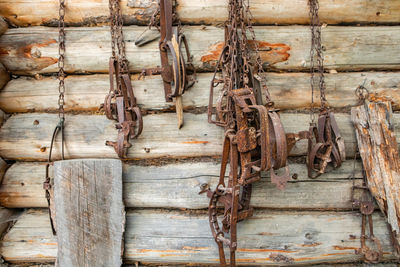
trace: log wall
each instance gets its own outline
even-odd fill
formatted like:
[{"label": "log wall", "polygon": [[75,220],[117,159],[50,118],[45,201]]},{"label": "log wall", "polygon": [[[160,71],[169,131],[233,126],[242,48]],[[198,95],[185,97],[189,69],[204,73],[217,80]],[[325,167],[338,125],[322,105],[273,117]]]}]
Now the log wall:
[{"label": "log wall", "polygon": [[[227,16],[226,1],[204,0],[177,0],[177,11],[182,21],[198,73],[198,81],[183,97],[185,124],[181,130],[177,129],[173,103],[165,103],[160,75],[138,80],[138,74],[142,68],[160,66],[157,39],[142,47],[136,47],[133,42],[143,32],[156,6],[156,0],[121,0],[125,26],[124,33],[135,95],[144,113],[144,132],[133,144],[123,165],[124,200],[127,210],[124,261],[129,264],[218,265],[217,248],[211,236],[206,215],[208,197],[198,194],[203,186],[215,187],[218,178],[223,132],[219,127],[207,123],[206,111],[211,73],[223,44],[223,23]],[[289,182],[286,191],[277,191],[266,174],[254,187],[252,205],[256,208],[254,217],[238,225],[238,265],[301,265],[347,263],[356,264],[361,258],[354,252],[360,246],[361,214],[351,209],[351,186],[361,184],[361,165],[352,161],[357,145],[349,111],[358,103],[353,91],[362,83],[375,98],[391,101],[394,111],[400,110],[400,0],[320,0],[320,16],[323,23],[322,38],[326,68],[327,98],[336,115],[345,142],[348,159],[342,167],[312,180],[308,178],[304,158],[307,142],[297,143],[290,155],[290,169],[298,178]],[[0,244],[0,254],[9,263],[54,263],[57,252],[57,243],[51,233],[42,186],[52,131],[57,123],[57,63],[58,57],[57,0],[0,0],[0,50],[0,109],[11,115],[0,128],[0,157],[12,164],[0,178],[0,205],[8,209],[0,211],[4,214],[27,208],[7,232]],[[68,0],[66,10],[67,36],[66,72],[66,158],[116,158],[114,150],[104,145],[106,140],[115,140],[117,134],[112,121],[106,119],[99,107],[109,89],[108,60],[111,53],[108,20],[108,0]],[[307,0],[250,0],[256,32],[270,92],[280,112],[287,133],[308,129],[311,92],[308,75],[310,38]],[[374,215],[375,232],[383,245],[384,261],[396,261],[384,217],[377,210]],[[399,137],[400,114],[394,112],[392,124]],[[56,141],[54,156],[60,158],[59,143]]]}]

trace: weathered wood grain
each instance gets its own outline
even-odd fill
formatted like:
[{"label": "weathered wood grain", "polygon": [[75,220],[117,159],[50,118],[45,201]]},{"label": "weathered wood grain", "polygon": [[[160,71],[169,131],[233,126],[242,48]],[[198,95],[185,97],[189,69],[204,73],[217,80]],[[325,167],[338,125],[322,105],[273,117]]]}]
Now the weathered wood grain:
[{"label": "weathered wood grain", "polygon": [[[399,23],[400,11],[400,3],[395,0],[377,0],[373,2],[366,0],[342,0],[338,1],[320,0],[320,16],[322,21],[329,24],[352,23]],[[42,25],[56,26],[56,21],[58,17],[56,2],[49,0],[42,0],[38,1],[32,0],[0,0],[0,15],[4,16],[14,24],[19,26]],[[289,0],[251,0],[250,4],[255,24],[308,24],[308,9],[306,0],[293,1]],[[203,0],[178,0],[177,13],[184,24],[212,24],[225,22],[227,15],[227,1]],[[67,25],[85,25],[102,24],[106,22],[109,14],[107,1],[90,0],[84,2],[77,0],[72,0],[67,3],[66,21]],[[125,24],[147,24],[156,7],[156,0],[122,0],[121,5]]]},{"label": "weathered wood grain", "polygon": [[[366,173],[369,187],[381,210],[386,216],[398,244],[400,241],[400,162],[397,142],[392,123],[392,112],[390,103],[386,102],[371,102],[367,101],[365,104],[358,107],[352,108],[352,120],[356,129],[357,140],[360,153]],[[400,245],[397,249],[400,251]]]},{"label": "weathered wood grain", "polygon": [[123,238],[125,226],[125,211],[122,196],[122,165],[120,160],[112,159],[80,159],[58,161],[54,162],[54,196],[55,216],[58,248],[57,263],[60,266],[110,266],[118,267],[122,265],[123,243]]},{"label": "weathered wood grain", "polygon": [[[327,95],[330,106],[334,108],[343,108],[356,105],[358,101],[354,93],[354,89],[365,81],[371,93],[377,98],[383,98],[392,101],[395,110],[400,110],[400,72],[360,72],[358,73],[339,73],[326,75]],[[25,112],[54,111],[58,109],[57,103],[58,95],[57,87],[59,81],[54,77],[43,77],[38,79],[30,77],[22,77],[10,81],[0,93],[0,108],[10,113],[19,112]],[[268,87],[276,106],[281,110],[310,108],[311,92],[309,78],[309,74],[303,73],[266,73]],[[105,96],[109,90],[109,75],[98,75],[74,75],[66,78],[65,110],[70,111],[97,111]],[[132,75],[132,82],[138,104],[142,108],[150,110],[168,110],[173,108],[175,104],[165,101],[161,76],[152,76],[142,80],[137,80],[137,75]],[[183,99],[184,110],[189,110],[195,108],[205,107],[208,105],[209,87],[212,77],[211,73],[199,73],[196,84],[184,94]],[[319,93],[315,94],[315,100],[319,102]],[[216,89],[214,100],[219,93]]]},{"label": "weathered wood grain", "polygon": [[8,72],[4,66],[4,65],[0,63],[0,92],[10,79],[9,73]]},{"label": "weathered wood grain", "polygon": [[[175,114],[171,113],[149,115],[144,117],[144,130],[140,137],[133,141],[133,146],[129,150],[127,159],[144,159],[164,157],[177,158],[187,157],[220,156],[222,152],[223,128],[207,123],[207,114],[196,114],[185,113],[185,127],[177,130]],[[6,159],[35,160],[47,160],[48,152],[53,131],[58,122],[58,114],[30,113],[28,114],[14,115],[9,118],[0,129],[0,156]],[[67,115],[65,128],[66,149],[65,154],[67,158],[117,158],[113,148],[104,145],[106,140],[115,140],[117,135],[113,121],[109,120],[103,115]],[[356,142],[353,127],[348,114],[335,114],[346,145],[346,154],[350,157],[354,154]],[[281,116],[286,132],[297,132],[303,130],[308,130],[310,118],[309,114],[289,113],[282,113]],[[307,143],[305,139],[296,144],[291,152],[291,156],[304,155],[307,149]],[[53,151],[54,158],[59,158],[60,148],[58,138]],[[400,122],[400,114],[394,114],[394,125],[397,126]]]},{"label": "weathered wood grain", "polygon": [[[124,202],[127,207],[142,208],[170,208],[203,209],[208,207],[208,197],[198,194],[202,185],[207,185],[214,189],[217,184],[220,164],[216,162],[205,162],[170,164],[163,166],[142,166],[127,164],[123,164]],[[297,173],[298,178],[289,182],[286,190],[280,191],[271,183],[269,178],[265,178],[258,182],[254,186],[251,205],[258,208],[289,209],[347,210],[351,209],[351,195],[352,180],[348,178],[353,171],[353,161],[346,161],[342,167],[322,175],[318,180],[312,180],[307,177],[307,170],[305,164],[290,164],[291,174]],[[7,172],[3,182],[0,187],[0,205],[5,207],[16,208],[47,207],[47,202],[45,198],[42,184],[45,176],[45,163],[24,163],[20,162],[12,165]],[[355,183],[359,185],[361,176],[359,163],[357,161],[355,177]]]},{"label": "weathered wood grain", "polygon": [[[351,262],[360,260],[360,255],[356,255],[355,251],[360,245],[358,237],[360,236],[360,216],[358,212],[338,212],[334,214],[319,212],[297,212],[269,211],[256,211],[252,218],[238,224],[238,241],[237,262],[241,265],[284,265],[341,262]],[[127,212],[127,226],[125,238],[125,252],[124,257],[127,262],[158,263],[166,264],[185,263],[194,265],[198,264],[209,264],[216,265],[218,261],[218,254],[216,245],[210,233],[208,219],[204,213],[194,214],[187,212],[156,210],[140,210]],[[28,210],[5,237],[0,251],[5,260],[12,262],[44,262],[53,261],[57,252],[57,243],[51,232],[47,212],[38,210]],[[374,226],[375,234],[382,242],[384,253],[384,260],[393,259],[387,227],[384,219],[377,212],[374,216]],[[282,261],[276,260],[280,258],[273,254],[283,255]]]},{"label": "weathered wood grain", "polygon": [[[322,37],[326,69],[349,70],[374,69],[382,69],[389,70],[400,69],[400,49],[397,45],[400,41],[400,27],[396,26],[388,27],[327,27],[323,29]],[[58,29],[45,27],[28,27],[8,30],[0,39],[0,60],[10,72],[22,74],[47,73],[57,71],[58,50],[57,40],[58,36]],[[265,66],[281,70],[308,70],[309,60],[310,31],[308,26],[263,26],[255,27],[262,60]],[[108,59],[111,54],[109,29],[105,27],[78,27],[67,29],[66,54],[65,68],[68,73],[108,72]],[[195,67],[200,70],[212,70],[222,48],[223,44],[223,29],[210,26],[189,26],[184,28],[194,60]],[[160,65],[158,46],[158,42],[154,41],[142,47],[136,47],[133,42],[147,27],[131,26],[124,28],[127,56],[130,63],[130,71],[139,72],[144,68]]]}]

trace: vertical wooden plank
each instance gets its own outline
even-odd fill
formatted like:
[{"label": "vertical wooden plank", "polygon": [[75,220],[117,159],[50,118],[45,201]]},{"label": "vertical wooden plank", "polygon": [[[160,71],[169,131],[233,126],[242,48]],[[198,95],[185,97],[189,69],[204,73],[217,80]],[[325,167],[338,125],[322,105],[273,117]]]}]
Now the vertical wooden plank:
[{"label": "vertical wooden plank", "polygon": [[400,236],[400,162],[397,142],[392,123],[392,110],[390,102],[372,102],[366,101],[366,104],[351,109],[352,120],[356,129],[356,135],[359,149],[367,177],[369,189],[376,200],[381,210],[385,215],[393,233],[394,239],[397,243],[396,248],[400,253],[400,245],[399,247]]},{"label": "vertical wooden plank", "polygon": [[122,165],[120,160],[112,159],[83,159],[77,160],[58,161],[54,163],[54,199],[58,248],[57,265],[62,266],[121,266],[122,262],[123,242],[123,237],[125,222],[125,214],[122,196]]}]

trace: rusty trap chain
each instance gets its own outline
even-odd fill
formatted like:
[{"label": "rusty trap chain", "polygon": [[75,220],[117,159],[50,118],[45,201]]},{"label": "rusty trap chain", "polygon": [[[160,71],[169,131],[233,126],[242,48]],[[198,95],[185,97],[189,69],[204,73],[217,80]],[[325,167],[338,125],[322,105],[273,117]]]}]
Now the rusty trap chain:
[{"label": "rusty trap chain", "polygon": [[110,19],[111,31],[111,39],[112,55],[109,61],[109,67],[110,89],[102,106],[108,119],[117,121],[116,127],[118,130],[117,142],[107,141],[105,145],[112,146],[120,158],[126,158],[127,154],[127,150],[131,147],[130,139],[136,138],[141,134],[143,127],[143,122],[141,112],[137,104],[132,85],[129,70],[129,63],[126,57],[125,50],[125,44],[123,34],[123,20],[119,0],[109,0]]},{"label": "rusty trap chain", "polygon": [[[356,254],[361,255],[366,263],[379,263],[383,255],[383,251],[381,243],[379,239],[374,235],[373,222],[372,214],[373,214],[375,207],[375,202],[373,197],[369,189],[365,170],[362,165],[362,176],[363,178],[361,187],[355,184],[356,163],[357,155],[357,150],[353,160],[353,170],[351,175],[352,181],[352,185],[351,198],[352,208],[358,208],[362,216],[361,227],[360,241],[361,247],[356,250]],[[355,194],[356,190],[362,190],[361,194],[357,199]],[[373,246],[368,246],[366,241],[370,241]],[[367,235],[367,229],[368,228],[369,232]]]},{"label": "rusty trap chain", "polygon": [[166,102],[172,102],[175,98],[175,106],[178,119],[178,128],[183,127],[183,109],[182,96],[187,90],[193,86],[196,80],[196,73],[186,37],[183,33],[181,23],[175,9],[176,5],[175,0],[158,0],[158,7],[151,17],[149,28],[153,27],[157,28],[160,33],[159,47],[161,63],[161,67],[150,68],[142,70],[140,77],[155,75],[161,75],[163,82],[165,98]]},{"label": "rusty trap chain", "polygon": [[[229,16],[225,24],[225,43],[215,69],[210,88],[208,112],[208,122],[224,127],[225,131],[219,182],[214,190],[204,190],[210,199],[209,206],[209,222],[212,234],[217,244],[221,266],[228,266],[223,247],[228,247],[230,251],[230,266],[235,266],[235,253],[237,249],[237,222],[252,216],[253,210],[250,206],[250,201],[253,183],[260,180],[262,171],[269,171],[272,183],[276,184],[278,189],[284,189],[290,178],[287,157],[290,150],[298,139],[307,137],[307,132],[286,135],[280,118],[268,91],[261,59],[253,27],[251,22],[252,16],[250,9],[249,0],[229,0],[228,10]],[[218,88],[220,92],[214,107],[213,93]],[[229,161],[229,174],[226,182],[225,175]],[[283,168],[283,173],[280,177],[275,171]],[[219,208],[223,207],[223,214],[221,220]],[[251,40],[246,37],[249,32]]]},{"label": "rusty trap chain", "polygon": [[[311,90],[311,100],[310,115],[311,119],[308,136],[308,147],[307,156],[308,176],[311,178],[316,178],[327,171],[329,163],[335,168],[339,168],[346,157],[344,140],[341,135],[333,111],[329,108],[326,96],[326,87],[324,75],[324,65],[323,50],[321,42],[321,24],[318,13],[319,11],[319,4],[318,0],[308,0],[310,20],[311,36],[310,63],[310,70],[311,76],[310,80]],[[315,104],[314,100],[316,81],[318,84],[321,105],[317,124],[315,121]]]},{"label": "rusty trap chain", "polygon": [[64,154],[65,146],[64,130],[65,128],[65,109],[64,111],[65,99],[64,97],[65,93],[65,80],[66,74],[64,69],[65,63],[65,59],[66,47],[65,43],[66,39],[65,24],[65,0],[59,0],[59,10],[58,30],[59,34],[58,39],[58,52],[59,56],[58,61],[58,74],[57,74],[59,82],[58,87],[59,94],[58,101],[58,113],[59,121],[54,130],[52,135],[48,159],[47,163],[45,167],[45,180],[43,184],[43,188],[45,191],[45,195],[47,202],[48,206],[49,216],[51,227],[53,235],[56,235],[55,223],[53,219],[53,215],[51,211],[51,196],[53,191],[51,181],[49,170],[51,165],[53,165],[52,154],[53,149],[55,141],[59,133],[61,133],[61,159],[64,160],[65,158],[65,152]]}]

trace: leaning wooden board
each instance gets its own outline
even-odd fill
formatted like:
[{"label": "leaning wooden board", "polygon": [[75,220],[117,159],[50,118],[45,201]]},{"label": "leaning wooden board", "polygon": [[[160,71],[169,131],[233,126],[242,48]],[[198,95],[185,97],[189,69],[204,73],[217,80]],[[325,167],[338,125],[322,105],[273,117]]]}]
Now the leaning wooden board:
[{"label": "leaning wooden board", "polygon": [[[205,194],[199,195],[202,185],[213,188],[217,185],[220,165],[216,160],[211,162],[196,162],[171,164],[160,166],[141,166],[129,164],[123,164],[123,176],[124,202],[126,207],[143,208],[170,208],[203,209],[208,208],[209,200]],[[277,190],[275,185],[271,184],[270,180],[265,178],[254,184],[251,205],[257,208],[321,210],[348,210],[352,209],[351,200],[351,188],[354,182],[348,177],[353,171],[353,161],[346,161],[342,167],[325,174],[315,180],[307,178],[307,170],[305,164],[291,163],[290,168],[291,174],[297,174],[298,178],[290,182],[284,191]],[[5,207],[16,208],[47,207],[42,184],[45,174],[45,163],[27,163],[19,162],[9,168],[0,187],[0,205]],[[360,165],[357,161],[355,172],[355,184],[360,186],[361,180]]]},{"label": "leaning wooden board", "polygon": [[[400,72],[357,72],[353,73],[346,73],[326,74],[327,96],[330,106],[334,108],[344,108],[356,105],[358,100],[354,93],[355,88],[364,83],[376,97],[384,98],[393,102],[395,111],[400,109]],[[42,77],[38,79],[30,77],[22,77],[10,81],[4,89],[0,91],[0,108],[9,113],[20,112],[27,112],[54,111],[58,108],[57,104],[58,94],[57,88],[58,80],[54,77]],[[311,97],[309,74],[303,73],[267,73],[266,77],[269,90],[277,108],[282,110],[291,109],[304,109],[310,107]],[[76,75],[68,76],[65,81],[67,89],[65,95],[66,103],[64,107],[66,111],[95,111],[99,109],[100,104],[104,102],[104,98],[109,90],[109,76],[101,75]],[[132,83],[139,107],[149,110],[168,110],[174,108],[174,103],[164,101],[162,80],[160,76],[147,77],[143,80],[137,80],[137,75],[132,75]],[[212,73],[199,73],[195,85],[184,93],[183,100],[184,110],[207,107],[208,103],[209,89]],[[315,94],[315,101],[319,102],[319,93]],[[215,90],[215,100],[220,91]]]},{"label": "leaning wooden board", "polygon": [[[320,0],[320,17],[323,22],[331,24],[346,23],[400,23],[400,3],[396,0],[375,0],[372,5],[369,0]],[[4,16],[14,24],[21,26],[39,25],[43,24],[55,26],[58,17],[57,8],[57,2],[50,0],[0,0],[0,15]],[[288,24],[308,24],[307,0],[250,0],[251,10],[254,16],[254,23],[261,24],[273,24],[277,23]],[[226,1],[204,0],[177,0],[177,7],[178,15],[184,24],[208,24],[224,22],[227,16]],[[89,25],[105,23],[109,14],[107,1],[87,0],[83,2],[79,0],[69,0],[67,4],[66,23],[70,25]],[[125,23],[130,24],[147,24],[156,7],[156,0],[122,0],[121,5]]]},{"label": "leaning wooden board", "polygon": [[120,160],[112,159],[77,159],[58,161],[54,162],[54,183],[52,187],[54,195],[55,225],[58,247],[57,262],[58,266],[108,266],[112,267],[121,266],[122,262],[124,232],[125,226],[125,209],[122,198],[122,165]]},{"label": "leaning wooden board", "polygon": [[[176,126],[175,114],[171,113],[160,114],[148,115],[144,117],[144,130],[139,138],[133,141],[133,145],[128,154],[128,159],[146,159],[164,157],[176,158],[209,156],[214,157],[220,157],[222,150],[223,128],[207,123],[207,114],[196,114],[185,113],[185,126],[179,131]],[[47,159],[53,129],[58,122],[58,115],[54,114],[30,113],[11,116],[0,129],[0,156],[6,159],[25,160],[35,161]],[[113,121],[109,120],[103,115],[67,115],[65,132],[67,145],[65,153],[66,158],[98,158],[102,157],[113,158],[117,156],[112,147],[105,146],[105,140],[116,140],[117,132]],[[348,114],[335,114],[346,144],[346,154],[350,157],[354,154],[356,142],[354,130]],[[296,132],[309,129],[310,114],[282,113],[281,116],[286,132]],[[307,150],[307,142],[304,140],[297,143],[290,154],[291,156],[305,155]],[[400,114],[394,114],[395,129],[399,130]],[[60,147],[57,139],[54,151],[54,157],[59,158]]]},{"label": "leaning wooden board", "polygon": [[[360,224],[361,218],[358,212],[338,212],[334,214],[322,212],[297,212],[264,210],[256,212],[252,218],[238,224],[239,237],[238,241],[237,262],[242,265],[258,265],[262,264],[281,265],[344,262],[360,261],[360,255],[355,255],[355,249],[359,248]],[[208,219],[205,212],[196,213],[160,210],[136,210],[127,212],[127,222],[125,240],[125,251],[124,258],[126,262],[158,263],[169,264],[177,263],[198,264],[211,264],[216,265],[218,261],[218,254],[216,245],[210,233]],[[57,250],[57,243],[51,233],[47,212],[43,210],[28,210],[19,220],[4,238],[0,252],[6,261],[13,262],[49,262],[54,261]],[[374,216],[375,235],[382,241],[385,260],[393,259],[386,223],[378,212]]]},{"label": "leaning wooden board", "polygon": [[[207,114],[196,114],[185,113],[185,126],[179,131],[176,126],[175,114],[171,113],[160,114],[148,115],[144,117],[144,130],[140,137],[133,141],[133,145],[128,154],[128,159],[146,159],[164,157],[176,158],[209,156],[220,157],[222,150],[223,128],[207,123]],[[54,114],[31,113],[11,116],[0,129],[0,156],[5,159],[26,160],[46,160],[53,130],[58,121],[58,115]],[[103,115],[67,115],[65,132],[67,145],[65,153],[66,158],[115,158],[116,155],[112,147],[105,146],[105,140],[115,140],[117,135],[113,120],[109,120]],[[356,142],[354,130],[348,114],[336,114],[337,121],[346,145],[346,154],[350,157],[354,154]],[[281,116],[286,132],[297,132],[309,128],[310,115],[297,113],[282,113]],[[294,156],[305,155],[307,150],[307,142],[304,140],[297,143],[290,154]],[[393,124],[399,139],[399,132],[400,114],[394,114]],[[57,139],[54,151],[54,157],[59,158],[60,147]]]},{"label": "leaning wooden board", "polygon": [[[389,70],[400,69],[400,47],[396,44],[400,43],[400,26],[364,27],[328,27],[323,29],[322,38],[324,50],[324,61],[326,69],[348,70],[375,69],[382,69]],[[30,27],[26,28],[9,29],[0,39],[0,60],[10,72],[21,74],[49,73],[57,71],[58,49],[58,29],[46,27]],[[265,65],[280,70],[305,70],[309,68],[310,28],[305,26],[260,26],[255,28],[261,58]],[[65,66],[66,71],[72,73],[79,73],[108,72],[108,59],[111,55],[109,27],[78,27],[66,29],[67,43]],[[184,30],[193,58],[195,67],[201,71],[212,70],[215,63],[223,46],[223,29],[211,26],[186,26]],[[136,47],[134,41],[147,27],[129,26],[124,28],[124,33],[127,57],[130,62],[130,71],[139,72],[144,68],[153,67],[160,65],[158,45],[158,41],[154,41],[142,47]]]}]

